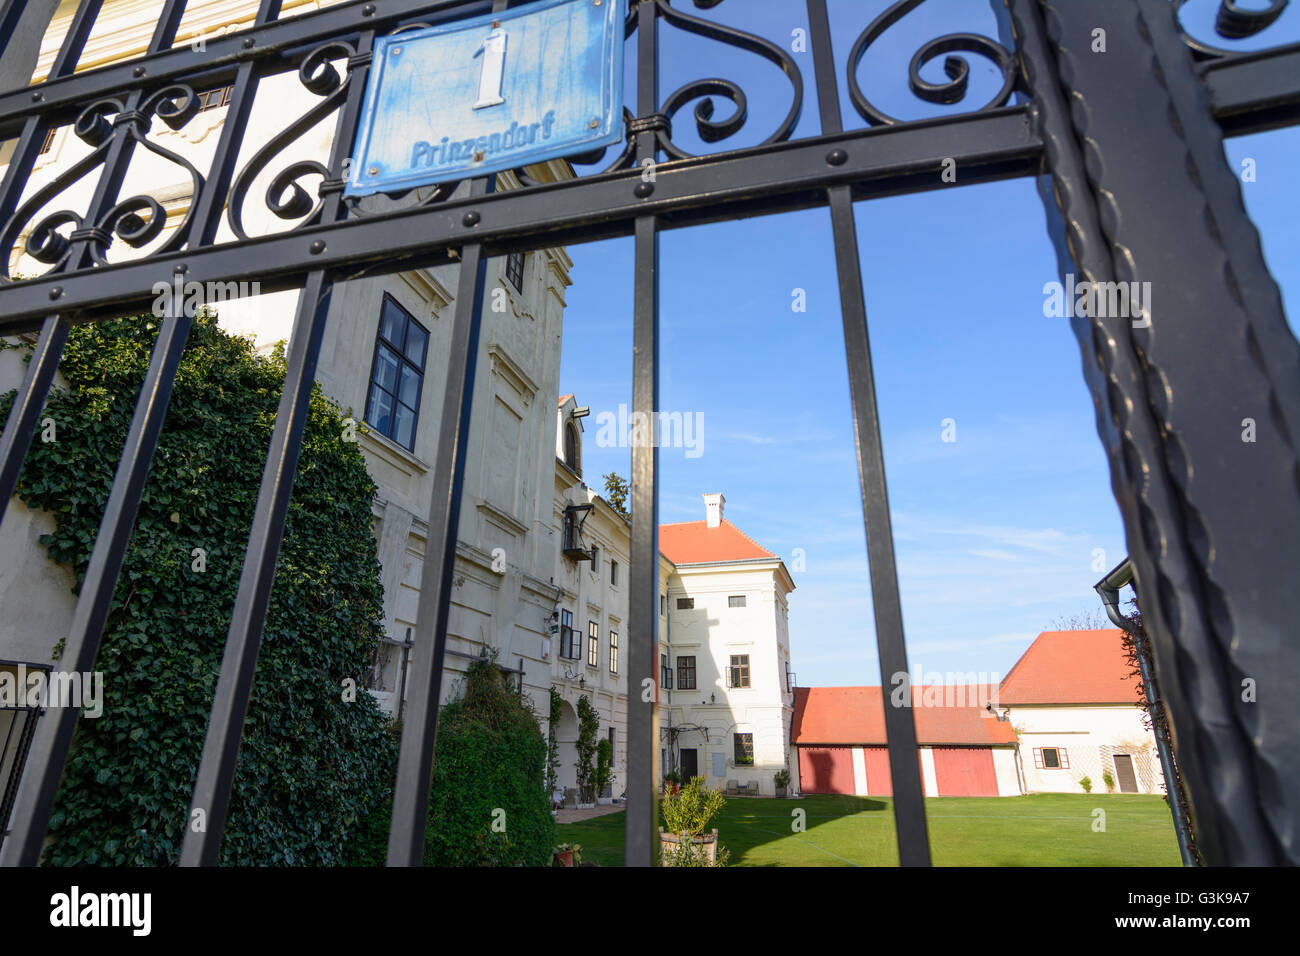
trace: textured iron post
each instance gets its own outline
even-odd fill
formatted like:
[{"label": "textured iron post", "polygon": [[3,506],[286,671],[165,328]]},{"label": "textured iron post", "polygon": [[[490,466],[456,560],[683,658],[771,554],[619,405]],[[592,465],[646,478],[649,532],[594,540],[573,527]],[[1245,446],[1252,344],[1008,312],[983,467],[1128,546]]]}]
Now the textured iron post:
[{"label": "textured iron post", "polygon": [[[927,827],[902,618],[883,455],[851,187],[844,185],[827,189],[833,233],[865,528],[893,795],[893,804],[900,864],[906,866],[929,866],[930,858]],[[809,22],[823,136],[843,131],[825,0],[808,0]],[[848,159],[833,150],[825,157],[828,165],[841,165]],[[892,704],[900,681],[904,699],[900,707]]]},{"label": "textured iron post", "polygon": [[1300,347],[1286,325],[1277,288],[1266,269],[1255,228],[1244,212],[1240,184],[1224,158],[1222,136],[1170,4],[1160,0],[1006,0],[1033,99],[1032,119],[1043,138],[1052,184],[1044,193],[1062,274],[1078,269],[1078,282],[1143,282],[1143,314],[1077,317],[1086,378],[1093,391],[1148,632],[1204,859],[1210,865],[1300,863],[1300,736],[1294,733],[1294,688],[1300,678],[1300,653],[1293,638],[1300,602],[1293,578],[1300,561],[1296,436],[1300,423]]},{"label": "textured iron post", "polygon": [[[632,430],[647,440],[633,443],[630,485],[632,516],[629,627],[628,734],[628,799],[625,834],[625,863],[629,866],[653,866],[657,836],[657,795],[659,778],[658,673],[658,607],[659,585],[657,498],[658,460],[658,353],[659,247],[657,217],[648,214],[635,219],[634,279],[633,412],[646,428]],[[656,117],[658,112],[657,55],[658,12],[653,0],[641,0],[637,8],[637,106],[636,157],[638,162],[657,157]],[[654,183],[639,178],[632,187],[645,199],[653,194]]]},{"label": "textured iron post", "polygon": [[[425,552],[416,617],[414,648],[410,657],[411,699],[407,702],[400,743],[387,861],[389,866],[422,866],[424,858],[426,824],[435,754],[451,590],[455,564],[465,460],[470,425],[487,262],[481,242],[462,246],[446,380],[442,402]],[[495,190],[495,175],[470,180],[470,198],[484,197]],[[478,212],[470,210],[462,221],[467,226],[479,223]],[[508,8],[509,0],[494,0],[493,13]]]}]

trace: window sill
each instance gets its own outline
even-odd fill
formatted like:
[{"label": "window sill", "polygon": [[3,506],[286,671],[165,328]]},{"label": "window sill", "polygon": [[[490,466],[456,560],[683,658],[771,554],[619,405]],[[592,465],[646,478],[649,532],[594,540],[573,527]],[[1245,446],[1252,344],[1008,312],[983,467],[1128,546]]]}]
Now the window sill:
[{"label": "window sill", "polygon": [[389,463],[412,473],[424,474],[430,471],[431,466],[407,449],[376,431],[368,424],[359,421],[366,431],[358,433],[358,443],[363,450],[367,450],[379,457],[386,459]]}]

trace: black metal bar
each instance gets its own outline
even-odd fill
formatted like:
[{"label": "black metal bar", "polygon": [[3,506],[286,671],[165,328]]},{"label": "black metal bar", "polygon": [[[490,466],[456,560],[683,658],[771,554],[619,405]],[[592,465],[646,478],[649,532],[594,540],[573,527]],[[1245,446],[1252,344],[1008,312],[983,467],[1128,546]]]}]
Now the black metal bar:
[{"label": "black metal bar", "polygon": [[300,452],[314,378],[329,307],[331,284],[323,272],[314,272],[301,293],[291,340],[286,377],[243,563],[240,580],[180,856],[181,866],[214,866],[218,861],[245,718],[253,684],[262,634]]},{"label": "black metal bar", "polygon": [[[258,86],[259,77],[256,61],[248,60],[240,63],[213,160],[204,187],[195,199],[196,208],[191,228],[190,248],[202,248],[215,242],[242,144]],[[273,21],[279,16],[282,0],[261,0],[255,22],[259,25]]]},{"label": "black metal bar", "polygon": [[45,321],[29,362],[23,384],[13,403],[0,440],[0,521],[3,520],[10,498],[15,492],[25,457],[30,446],[40,413],[47,398],[70,328],[69,323],[59,315],[51,315]]},{"label": "black metal bar", "polygon": [[[885,469],[852,195],[848,186],[835,186],[827,191],[832,227],[854,423],[855,441],[860,480],[884,710],[893,794],[893,804],[900,864],[906,866],[929,866],[930,858],[926,818],[900,600]],[[814,57],[820,115],[824,133],[839,133],[841,124],[840,102],[834,75],[833,51],[825,0],[808,0],[811,48]],[[901,705],[891,707],[899,681],[906,692]],[[936,163],[929,174],[938,180],[940,166]],[[834,165],[841,157],[827,155],[826,162]]]},{"label": "black metal bar", "polygon": [[1244,54],[1210,62],[1202,68],[1203,79],[1208,89],[1213,111],[1225,135],[1232,136],[1259,132],[1300,123],[1300,43],[1249,54]]},{"label": "black metal bar", "polygon": [[[640,215],[634,221],[633,410],[648,427],[633,431],[649,443],[635,442],[632,449],[630,489],[632,523],[630,544],[628,645],[629,650],[627,762],[628,778],[625,835],[625,865],[644,867],[654,865],[657,840],[659,765],[659,568],[657,496],[658,464],[659,222],[655,215]],[[642,0],[637,6],[637,114],[643,120],[658,112],[658,8],[654,0]],[[649,129],[636,133],[636,164],[657,160],[657,133]],[[653,165],[638,174],[638,187],[647,199],[658,189],[658,174]]]},{"label": "black metal bar", "polygon": [[[483,245],[475,240],[462,248],[440,424],[415,630],[416,637],[410,663],[412,691],[402,729],[389,838],[387,865],[414,867],[423,865],[426,827],[440,707],[451,589],[455,563],[466,449],[469,434],[486,276],[487,257]],[[495,191],[496,176],[471,179],[468,198],[471,204]],[[510,0],[493,0],[494,13],[507,9]],[[470,215],[464,221],[471,229],[478,219]]]},{"label": "black metal bar", "polygon": [[27,0],[5,0],[0,7],[0,56],[3,56],[8,44],[16,31],[27,6]]},{"label": "black metal bar", "polygon": [[[193,320],[182,313],[165,316],[137,404],[81,589],[61,660],[73,673],[92,673],[102,634],[155,450],[178,367]],[[0,866],[33,866],[38,864],[50,816],[79,715],[78,706],[50,707],[39,723],[15,807],[13,832],[0,853]]]},{"label": "black metal bar", "polygon": [[[299,298],[284,386],[264,470],[226,643],[180,857],[181,866],[214,866],[218,862],[245,718],[253,685],[263,631],[302,443],[318,361],[328,315],[332,278],[322,269],[310,273]],[[337,118],[329,168],[339,168],[351,147],[351,136],[360,113],[368,66],[360,64],[353,73],[346,103]],[[329,220],[338,215],[342,204],[337,191],[326,197],[322,214]],[[206,221],[195,222],[195,229],[213,229],[221,209],[208,209]],[[370,53],[374,33],[363,33],[357,49],[359,57]],[[267,0],[261,12],[270,15],[275,0]]]},{"label": "black metal bar", "polygon": [[[1221,135],[1169,5],[1145,0],[1096,0],[1085,9],[1063,0],[1008,0],[1055,182],[1049,216],[1059,203],[1062,225],[1053,231],[1074,253],[1085,280],[1150,282],[1141,322],[1123,314],[1075,322],[1082,346],[1092,389],[1138,583],[1158,676],[1167,701],[1203,858],[1209,865],[1296,862],[1297,748],[1288,688],[1299,678],[1300,657],[1287,650],[1300,596],[1289,579],[1300,560],[1300,508],[1296,508],[1296,351],[1241,201],[1240,185],[1223,157]],[[1108,35],[1108,53],[1098,57],[1089,47],[1096,27]],[[1249,700],[1242,682],[1258,682],[1258,696]],[[1256,534],[1267,534],[1273,545],[1261,549]],[[1255,441],[1242,441],[1248,418]]]},{"label": "black metal bar", "polygon": [[[459,199],[385,216],[326,224],[276,235],[14,284],[0,290],[0,335],[27,331],[49,311],[51,301],[90,317],[152,302],[152,283],[181,264],[213,281],[258,280],[264,293],[298,287],[311,269],[371,265],[370,274],[399,271],[446,260],[446,253],[473,238],[483,241],[490,255],[547,244],[559,245],[632,234],[637,216],[656,214],[661,229],[691,226],[742,216],[768,214],[823,205],[828,185],[851,184],[855,200],[933,189],[934,171],[945,157],[953,157],[963,171],[962,185],[1037,174],[1042,144],[1029,131],[1025,107],[1015,107],[954,118],[859,131],[657,165],[654,193],[644,198],[635,193],[643,174],[638,170],[504,192],[478,201]],[[848,155],[842,166],[828,165],[826,155],[837,147]],[[465,226],[464,215],[471,207],[482,217],[476,226]],[[317,239],[326,245],[313,252]]]},{"label": "black metal bar", "polygon": [[[433,487],[415,628],[416,636],[409,667],[411,695],[406,704],[392,814],[388,858],[389,866],[419,866],[423,864],[430,783],[434,758],[450,600],[464,472],[465,448],[468,438],[487,261],[480,243],[464,246],[456,297],[447,378],[443,395]],[[487,188],[475,180],[476,191]]]}]

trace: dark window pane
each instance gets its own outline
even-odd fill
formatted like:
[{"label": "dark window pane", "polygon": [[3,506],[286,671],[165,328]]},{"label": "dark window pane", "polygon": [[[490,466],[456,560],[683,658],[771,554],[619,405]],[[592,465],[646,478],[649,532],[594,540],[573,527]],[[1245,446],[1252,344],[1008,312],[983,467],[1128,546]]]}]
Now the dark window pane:
[{"label": "dark window pane", "polygon": [[385,297],[382,310],[380,332],[381,336],[398,348],[402,346],[404,327],[406,323],[406,313],[392,300]]},{"label": "dark window pane", "polygon": [[395,354],[381,344],[377,350],[374,380],[387,391],[392,393],[397,391],[397,381],[399,361]]},{"label": "dark window pane", "polygon": [[399,402],[396,407],[393,439],[408,449],[413,447],[413,436],[416,415],[414,411]]},{"label": "dark window pane", "polygon": [[392,398],[380,388],[372,385],[367,421],[381,433],[387,437],[391,436],[392,426]]},{"label": "dark window pane", "polygon": [[428,334],[413,321],[409,323],[405,348],[405,355],[418,369],[423,370],[428,339]]},{"label": "dark window pane", "polygon": [[409,366],[403,365],[401,369],[401,382],[398,396],[401,401],[412,408],[417,408],[421,376]]}]

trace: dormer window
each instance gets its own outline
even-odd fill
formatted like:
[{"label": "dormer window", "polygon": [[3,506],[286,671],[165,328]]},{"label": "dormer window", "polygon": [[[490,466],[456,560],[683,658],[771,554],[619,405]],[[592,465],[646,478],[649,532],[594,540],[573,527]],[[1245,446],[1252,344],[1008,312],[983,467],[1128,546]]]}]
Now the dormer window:
[{"label": "dormer window", "polygon": [[580,445],[577,427],[571,422],[564,425],[564,460],[566,465],[581,478]]}]

